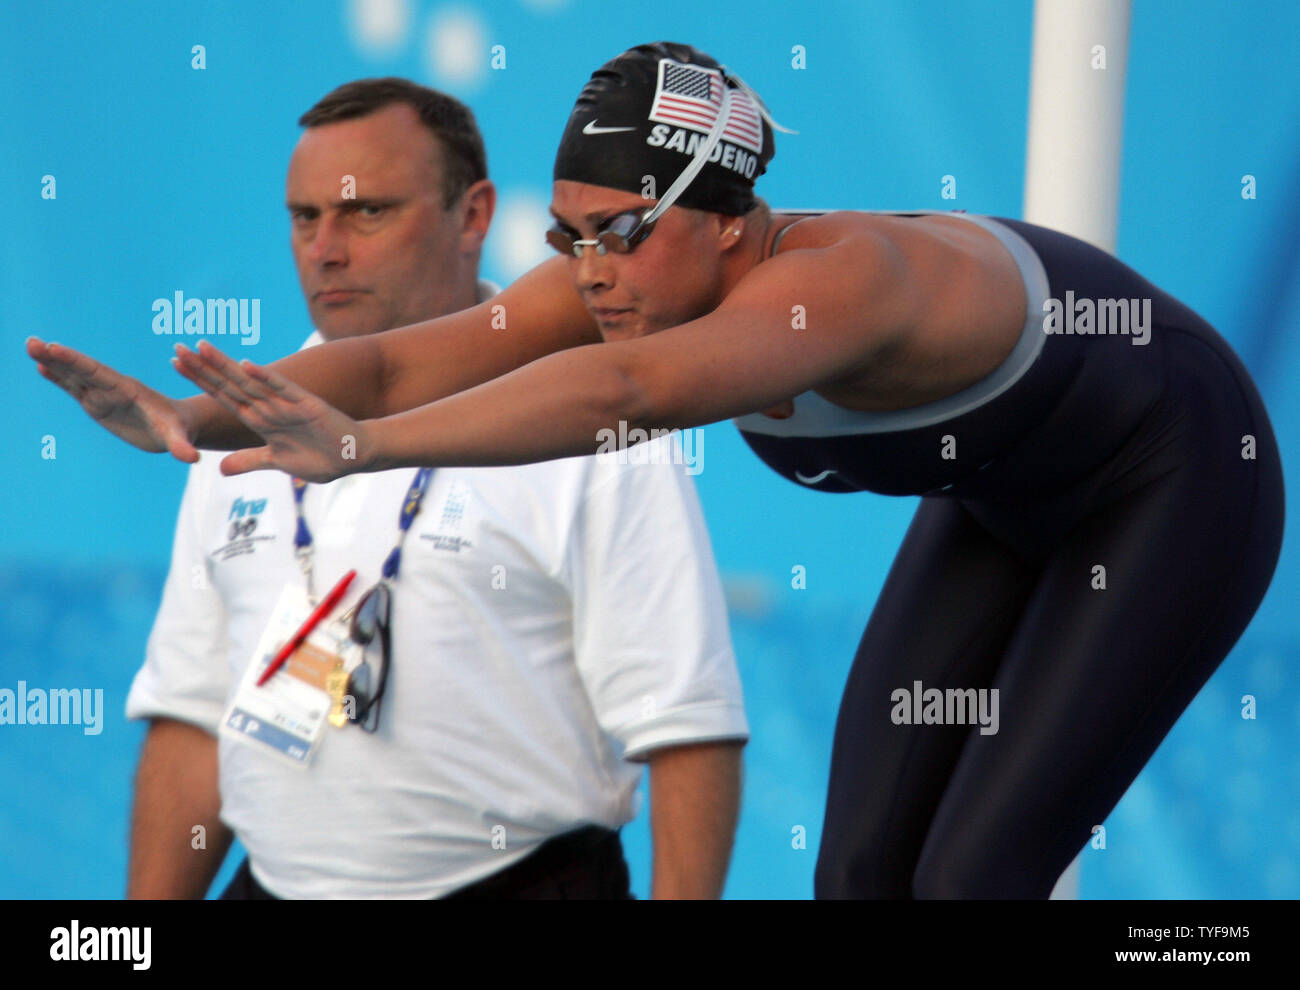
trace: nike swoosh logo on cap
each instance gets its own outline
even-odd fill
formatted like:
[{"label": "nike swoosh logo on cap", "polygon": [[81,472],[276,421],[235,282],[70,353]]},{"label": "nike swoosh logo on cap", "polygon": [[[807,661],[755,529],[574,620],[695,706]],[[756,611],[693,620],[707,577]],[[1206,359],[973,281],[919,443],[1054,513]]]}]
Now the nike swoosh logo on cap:
[{"label": "nike swoosh logo on cap", "polygon": [[594,135],[608,133],[633,131],[637,128],[629,126],[607,127],[601,127],[596,124],[595,119],[587,123],[581,132],[586,135]]}]

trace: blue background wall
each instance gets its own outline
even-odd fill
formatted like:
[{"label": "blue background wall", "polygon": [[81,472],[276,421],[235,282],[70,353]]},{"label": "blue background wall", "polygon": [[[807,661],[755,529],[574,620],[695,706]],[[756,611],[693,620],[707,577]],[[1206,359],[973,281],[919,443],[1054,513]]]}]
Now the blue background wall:
[{"label": "blue background wall", "polygon": [[[262,342],[238,355],[268,362],[294,349],[310,329],[289,255],[282,183],[299,113],[342,80],[397,73],[453,92],[475,108],[502,199],[483,274],[505,283],[539,258],[553,151],[571,102],[592,68],[632,44],[664,38],[696,44],[741,73],[796,136],[785,137],[759,190],[775,207],[935,208],[1018,216],[1022,197],[1031,32],[1031,2],[761,2],[661,0],[652,10],[581,0],[500,0],[451,6],[438,2],[177,4],[140,2],[5,4],[0,8],[0,300],[0,374],[14,414],[0,462],[0,686],[102,687],[108,716],[98,737],[74,727],[0,726],[0,897],[117,897],[123,889],[131,776],[143,729],[120,714],[160,594],[185,466],[132,451],[107,436],[37,374],[21,348],[28,333],[74,345],[172,395],[192,392],[166,364],[172,341],[151,333],[151,300],[173,293],[262,299]],[[1293,59],[1300,9],[1286,0],[1249,4],[1147,0],[1134,12],[1128,82],[1118,255],[1213,322],[1245,358],[1274,417],[1295,508],[1300,362],[1300,67]],[[733,897],[809,897],[837,701],[855,644],[917,500],[805,493],[764,469],[726,424],[706,429],[700,490],[733,607],[733,626],[752,727],[742,819],[727,894]],[[1288,538],[1274,583],[1252,625],[1107,822],[1107,849],[1083,852],[1083,897],[1293,897],[1300,893],[1300,625],[1294,605],[1300,583],[1296,539]],[[638,892],[648,891],[649,840],[644,815],[624,832]],[[942,175],[957,177],[957,201],[939,199]],[[1241,695],[1258,697],[1258,719],[1241,719]],[[489,46],[504,45],[506,68],[488,69]],[[57,177],[57,200],[40,198],[42,175]],[[1258,199],[1241,198],[1242,175],[1256,176]],[[41,459],[43,435],[57,437],[57,459]],[[791,589],[792,566],[807,568],[807,589]],[[206,70],[190,68],[194,44],[206,46]],[[806,70],[792,69],[792,46],[806,46]],[[792,848],[794,826],[807,829],[807,849]]]}]

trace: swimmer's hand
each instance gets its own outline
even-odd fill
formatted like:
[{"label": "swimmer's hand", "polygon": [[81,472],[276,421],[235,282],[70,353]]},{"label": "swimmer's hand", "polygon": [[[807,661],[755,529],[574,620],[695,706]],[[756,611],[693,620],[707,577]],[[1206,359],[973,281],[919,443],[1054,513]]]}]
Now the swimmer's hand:
[{"label": "swimmer's hand", "polygon": [[26,351],[37,363],[37,370],[44,377],[68,392],[96,422],[133,446],[151,453],[167,451],[182,462],[195,463],[200,456],[190,440],[189,424],[184,420],[181,404],[145,386],[138,380],[122,374],[82,353],[55,343],[47,343],[34,336],[26,340]]},{"label": "swimmer's hand", "polygon": [[173,366],[251,429],[268,441],[266,446],[235,451],[221,460],[222,474],[233,475],[264,469],[277,469],[310,482],[326,482],[351,473],[367,470],[364,453],[371,449],[365,424],[354,420],[316,396],[277,373],[248,361],[236,362],[204,341],[195,354],[179,344]]}]

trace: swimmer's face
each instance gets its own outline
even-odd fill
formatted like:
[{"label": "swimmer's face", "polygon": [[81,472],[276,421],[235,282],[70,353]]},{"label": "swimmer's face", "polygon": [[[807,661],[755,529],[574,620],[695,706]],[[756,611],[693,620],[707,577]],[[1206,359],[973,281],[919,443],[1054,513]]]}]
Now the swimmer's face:
[{"label": "swimmer's face", "polygon": [[[624,340],[652,333],[701,317],[719,305],[722,282],[722,257],[730,218],[708,212],[672,207],[658,220],[651,234],[627,254],[608,252],[602,255],[585,246],[580,258],[568,254],[571,277],[589,311],[593,315],[605,340]],[[634,193],[560,179],[554,183],[551,211],[559,225],[581,239],[594,239],[605,221],[628,210],[645,210],[655,204]]]},{"label": "swimmer's face", "polygon": [[409,105],[393,104],[360,118],[306,128],[292,156],[287,177],[286,200],[290,215],[292,252],[313,324],[327,340],[379,331],[425,320],[455,310],[466,264],[476,266],[478,250],[490,219],[464,207],[472,197],[464,196],[450,208],[443,207],[443,148]]}]

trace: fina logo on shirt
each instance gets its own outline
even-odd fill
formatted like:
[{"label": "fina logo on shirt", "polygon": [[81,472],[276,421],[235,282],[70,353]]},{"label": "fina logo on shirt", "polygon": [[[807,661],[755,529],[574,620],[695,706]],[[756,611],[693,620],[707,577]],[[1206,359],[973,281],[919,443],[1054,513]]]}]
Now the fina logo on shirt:
[{"label": "fina logo on shirt", "polygon": [[268,500],[264,498],[245,502],[241,497],[237,497],[232,503],[228,518],[232,520],[237,518],[242,519],[246,515],[257,516],[263,512]]},{"label": "fina logo on shirt", "polygon": [[266,498],[245,500],[241,497],[236,497],[233,501],[226,520],[229,524],[226,536],[228,542],[215,552],[223,562],[235,557],[253,553],[256,549],[256,542],[263,540],[275,540],[274,534],[254,538],[254,534],[258,527],[259,517],[265,510],[268,502]]},{"label": "fina logo on shirt", "polygon": [[266,498],[245,502],[240,496],[233,501],[228,517],[231,522],[228,535],[230,541],[250,537],[256,528],[258,521],[256,517],[264,511],[267,502]]}]

